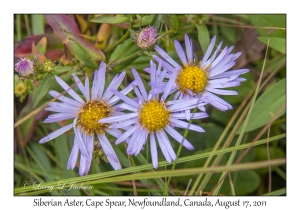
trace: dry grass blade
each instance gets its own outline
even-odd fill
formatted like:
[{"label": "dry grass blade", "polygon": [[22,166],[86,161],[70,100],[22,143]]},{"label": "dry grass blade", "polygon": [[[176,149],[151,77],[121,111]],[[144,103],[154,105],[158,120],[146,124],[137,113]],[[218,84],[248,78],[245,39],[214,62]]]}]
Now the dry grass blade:
[{"label": "dry grass blade", "polygon": [[186,188],[186,190],[184,194],[184,196],[186,196],[190,185],[192,181],[192,179],[190,179],[188,184]]}]

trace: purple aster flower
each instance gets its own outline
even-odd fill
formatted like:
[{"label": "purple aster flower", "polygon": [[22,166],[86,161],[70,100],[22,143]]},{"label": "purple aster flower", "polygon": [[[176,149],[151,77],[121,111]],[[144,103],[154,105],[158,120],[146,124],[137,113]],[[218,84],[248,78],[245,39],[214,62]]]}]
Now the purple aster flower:
[{"label": "purple aster flower", "polygon": [[136,41],[139,47],[143,49],[146,49],[154,45],[157,39],[158,39],[156,29],[155,27],[150,27],[152,26],[145,28],[140,31],[140,32],[136,34]]},{"label": "purple aster flower", "polygon": [[[94,74],[94,79],[90,93],[89,77],[86,77],[84,86],[77,76],[73,74],[74,79],[79,89],[85,98],[85,101],[61,79],[59,77],[55,77],[57,81],[61,86],[73,99],[61,95],[57,92],[52,90],[48,93],[62,102],[51,102],[46,110],[50,111],[59,112],[49,116],[43,123],[48,123],[57,122],[68,119],[74,119],[72,124],[70,124],[57,130],[43,138],[38,142],[43,143],[47,142],[59,136],[72,128],[73,128],[75,135],[73,147],[68,161],[67,168],[70,169],[74,169],[77,159],[79,151],[81,152],[80,159],[79,175],[82,176],[87,174],[90,168],[94,146],[94,138],[95,132],[103,151],[111,165],[115,170],[122,169],[118,159],[118,158],[105,134],[106,132],[117,138],[121,136],[121,131],[115,128],[109,128],[109,123],[98,123],[98,120],[110,116],[114,116],[120,114],[115,108],[114,105],[121,99],[114,95],[110,90],[112,87],[117,89],[125,76],[125,72],[115,76],[106,90],[104,90],[106,69],[106,65],[103,61],[100,65],[99,70],[96,70]],[[131,85],[121,91],[121,93],[126,94],[133,89]]]},{"label": "purple aster flower", "polygon": [[34,61],[29,60],[26,58],[21,58],[21,60],[17,63],[15,64],[15,68],[18,73],[22,76],[26,76],[30,75],[34,73],[34,69],[33,67]]},{"label": "purple aster flower", "polygon": [[[158,94],[148,94],[139,75],[135,69],[131,69],[138,87],[133,87],[135,94],[137,95],[137,99],[130,99],[123,93],[115,90],[111,90],[114,94],[122,99],[124,103],[120,104],[119,108],[125,109],[132,112],[132,113],[109,117],[99,120],[99,123],[111,123],[110,128],[122,128],[126,130],[114,143],[118,144],[126,140],[127,145],[127,154],[132,155],[138,155],[147,141],[148,136],[150,136],[150,143],[152,162],[154,168],[158,168],[158,159],[156,141],[157,140],[166,159],[170,163],[176,159],[176,155],[172,147],[169,139],[166,133],[167,133],[186,148],[190,150],[194,149],[191,143],[182,136],[174,127],[193,130],[199,132],[204,132],[204,130],[199,126],[183,121],[186,117],[184,110],[195,108],[198,102],[198,99],[194,99],[187,102],[183,100],[173,100],[167,101],[167,98],[170,94],[172,86],[176,78],[177,73],[180,69],[178,66],[173,72],[162,96],[160,98]],[[155,63],[151,62],[150,71],[151,82],[155,82],[162,81],[166,74],[166,70],[160,71],[160,68],[156,69]],[[191,119],[198,119],[208,117],[207,113],[203,112],[199,112],[191,115]]]},{"label": "purple aster flower", "polygon": [[[176,68],[180,69],[176,75],[173,83],[172,90],[175,92],[174,99],[190,100],[192,98],[200,98],[201,101],[208,103],[222,111],[232,109],[231,105],[214,94],[225,95],[237,95],[238,93],[232,90],[224,90],[224,88],[239,86],[246,79],[239,77],[242,74],[248,73],[249,69],[242,69],[227,71],[235,65],[235,61],[241,54],[241,52],[235,53],[231,53],[233,46],[228,48],[227,46],[219,53],[221,49],[222,41],[218,46],[214,53],[211,56],[216,40],[216,36],[213,37],[209,46],[202,59],[199,63],[194,63],[192,40],[185,34],[185,42],[186,54],[177,40],[174,41],[177,54],[181,61],[182,65],[181,65],[176,62],[163,50],[159,47],[155,45],[155,50],[159,53],[162,58],[155,55],[152,55],[156,61],[161,63],[162,66],[168,70],[168,74],[165,76],[170,78]],[[152,83],[152,91],[157,93],[162,92],[166,89],[167,82],[160,82]]]}]

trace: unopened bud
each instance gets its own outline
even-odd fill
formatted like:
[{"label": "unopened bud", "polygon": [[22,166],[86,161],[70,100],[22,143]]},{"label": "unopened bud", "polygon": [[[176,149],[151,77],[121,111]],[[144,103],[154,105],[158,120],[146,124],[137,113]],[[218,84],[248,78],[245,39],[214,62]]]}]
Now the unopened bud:
[{"label": "unopened bud", "polygon": [[46,60],[43,65],[44,70],[47,72],[52,72],[54,69],[54,63],[50,60]]},{"label": "unopened bud", "polygon": [[15,64],[15,68],[17,72],[18,72],[20,76],[26,76],[30,75],[34,73],[34,66],[33,68],[34,61],[29,60],[26,58],[21,58],[21,60],[17,63]]},{"label": "unopened bud", "polygon": [[138,33],[136,35],[136,41],[139,47],[143,49],[147,49],[155,44],[156,40],[158,39],[157,36],[156,28],[154,27],[149,27],[145,28]]},{"label": "unopened bud", "polygon": [[25,84],[23,83],[25,82],[20,81],[15,85],[14,89],[14,93],[19,96],[20,96],[26,93],[27,88]]}]

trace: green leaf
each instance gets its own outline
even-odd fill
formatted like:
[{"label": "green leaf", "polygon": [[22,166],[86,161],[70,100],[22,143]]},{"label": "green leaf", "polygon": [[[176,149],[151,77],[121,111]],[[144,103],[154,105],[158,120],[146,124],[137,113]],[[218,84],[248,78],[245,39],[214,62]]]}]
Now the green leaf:
[{"label": "green leaf", "polygon": [[[62,172],[63,178],[71,178],[76,176],[75,171],[73,170],[67,170],[67,165],[70,153],[70,150],[67,143],[68,143],[68,135],[60,135],[59,138],[58,136],[54,142],[55,146],[55,150],[57,153],[59,161],[62,163],[63,167],[60,171]],[[80,195],[80,193],[79,189],[73,189],[71,190],[62,192],[65,194],[68,195]],[[56,127],[58,127],[57,125]]]},{"label": "green leaf", "polygon": [[263,196],[272,196],[285,195],[286,193],[286,188],[283,188],[275,191],[273,191],[269,193],[263,194]]},{"label": "green leaf", "polygon": [[39,15],[35,14],[31,16],[32,20],[32,31],[34,35],[37,34],[42,34],[46,33],[44,31],[44,15]]},{"label": "green leaf", "polygon": [[115,16],[111,16],[103,15],[104,16],[99,16],[92,19],[91,22],[99,23],[103,23],[114,24],[128,22],[130,21],[130,17],[128,16],[119,15]]},{"label": "green leaf", "polygon": [[141,20],[138,20],[137,23],[134,24],[133,27],[138,27],[148,25],[151,23],[154,17],[154,15],[146,15],[142,17]]},{"label": "green leaf", "polygon": [[129,38],[121,44],[117,46],[113,53],[112,54],[109,60],[109,62],[111,62],[119,59],[123,57],[126,57],[134,52],[138,51],[139,49],[136,44],[133,40]]},{"label": "green leaf", "polygon": [[238,39],[239,41],[240,33],[236,33],[236,31],[237,29],[233,27],[224,26],[220,26],[220,29],[222,33],[224,36],[225,37],[232,43],[230,44],[235,44],[237,41]]},{"label": "green leaf", "polygon": [[197,25],[196,28],[197,26],[198,35],[198,39],[202,49],[203,53],[205,53],[209,45],[210,40],[209,39],[209,33],[207,28],[205,24],[201,25]]},{"label": "green leaf", "polygon": [[176,33],[178,31],[179,23],[179,21],[177,15],[172,15],[170,20],[171,22],[170,28],[171,27]]},{"label": "green leaf", "polygon": [[135,68],[137,70],[141,70],[145,68],[149,67],[150,60],[153,58],[150,56],[142,55],[139,57],[133,62],[128,66],[124,69],[130,71],[131,71],[132,68]]},{"label": "green leaf", "polygon": [[[268,159],[267,147],[265,145],[263,146],[259,146],[252,149],[256,152],[256,156],[255,161],[269,160]],[[282,158],[286,156],[283,150],[279,148],[274,148],[276,147],[269,146],[269,154],[270,160],[280,158]],[[265,174],[269,172],[269,169],[267,168],[263,168],[259,169],[256,169],[257,172],[261,174]],[[273,165],[271,168],[272,172],[275,168]]]},{"label": "green leaf", "polygon": [[[245,132],[248,132],[256,129],[267,124],[272,118],[275,114],[285,102],[286,100],[286,79],[281,80],[270,87],[260,96],[254,105],[252,113],[250,117],[248,125],[245,130]],[[278,117],[282,116],[285,112],[285,110],[281,113],[280,113]]]},{"label": "green leaf", "polygon": [[30,140],[29,145],[34,153],[38,159],[43,165],[44,169],[49,172],[52,172],[52,169],[50,161],[48,157],[41,148],[43,146],[35,142],[31,141]]},{"label": "green leaf", "polygon": [[[256,29],[261,36],[276,37],[286,38],[286,30],[280,29],[275,29],[278,28],[286,28],[286,15],[277,15],[279,14],[273,15],[248,15],[251,21],[254,26],[267,27],[269,28],[258,28]],[[275,27],[277,28],[272,28],[270,27]]]},{"label": "green leaf", "polygon": [[169,16],[164,15],[161,21],[162,22],[171,27],[171,29],[175,32],[177,32],[179,25],[179,21],[177,15],[173,15]]},{"label": "green leaf", "polygon": [[140,50],[134,41],[130,38],[129,38],[117,47],[111,55],[109,63],[113,66],[115,71],[123,70],[125,68],[138,58],[138,56],[136,56],[126,61],[119,64],[118,65],[118,61],[129,56],[130,56]]},{"label": "green leaf", "polygon": [[162,21],[162,17],[163,19],[164,15],[159,14],[161,15],[155,15],[150,25],[154,26],[157,30],[158,30]]},{"label": "green leaf", "polygon": [[44,77],[43,80],[39,81],[39,86],[34,88],[33,95],[33,108],[37,107],[36,106],[40,101],[46,94],[49,90],[51,86],[54,81],[54,77]]},{"label": "green leaf", "polygon": [[227,112],[221,111],[219,110],[214,108],[212,109],[210,115],[209,113],[209,117],[213,120],[217,121],[218,123],[222,123],[225,127],[228,123],[228,122],[231,118],[237,109],[237,106],[232,104],[230,105],[233,105],[233,109],[229,110],[225,111]]},{"label": "green leaf", "polygon": [[70,71],[74,68],[73,67],[67,66],[55,66],[54,68],[54,72],[58,74],[64,73],[65,72]]},{"label": "green leaf", "polygon": [[274,49],[279,51],[280,52],[285,54],[286,52],[286,40],[285,38],[269,37],[257,37],[261,42],[267,45],[268,44],[268,40],[270,39],[269,46]]},{"label": "green leaf", "polygon": [[275,71],[275,70],[281,66],[281,69],[283,69],[286,65],[285,66],[286,62],[286,55],[282,54],[281,54],[276,57],[274,57],[267,67],[266,70],[266,72],[271,73]]},{"label": "green leaf", "polygon": [[[215,144],[217,141],[223,130],[223,128],[215,124],[211,123],[203,123],[199,125],[206,131],[202,133],[199,133],[195,131],[189,131],[188,135],[187,135],[186,139],[188,139],[194,147],[195,151],[202,150],[208,148],[212,148]],[[182,152],[182,154],[186,154],[186,155],[190,154],[190,151],[185,149]]]},{"label": "green leaf", "polygon": [[[234,189],[237,196],[246,195],[252,192],[258,188],[261,182],[260,177],[257,172],[256,172],[252,170],[247,170],[249,171],[241,171],[236,173],[232,172],[231,176],[233,183]],[[231,195],[231,190],[230,183],[228,178],[226,178],[219,192],[221,194],[227,195]],[[215,186],[219,179],[219,175],[214,173],[204,190],[205,191],[211,191],[214,186]]]}]

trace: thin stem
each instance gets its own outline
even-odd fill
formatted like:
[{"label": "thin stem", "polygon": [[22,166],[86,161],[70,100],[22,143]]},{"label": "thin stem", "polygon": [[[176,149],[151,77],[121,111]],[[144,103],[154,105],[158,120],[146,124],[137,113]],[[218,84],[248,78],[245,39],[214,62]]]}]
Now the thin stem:
[{"label": "thin stem", "polygon": [[[269,166],[269,182],[268,191],[270,194],[271,190],[272,177],[271,172],[272,174],[271,167],[272,166]],[[267,149],[268,162],[269,160],[270,162],[270,155],[269,146],[269,142],[266,143]],[[270,124],[268,127],[268,132],[267,139],[269,139],[270,135]]]},{"label": "thin stem", "polygon": [[[147,141],[146,148],[146,157],[148,164],[149,162],[149,149],[150,149],[149,145],[149,141]],[[148,196],[150,196],[150,183],[148,179],[147,182],[147,186],[148,192]]]},{"label": "thin stem", "polygon": [[[134,193],[134,196],[137,196],[137,192],[135,180],[132,180],[132,184]],[[129,166],[132,167],[131,161],[130,160],[130,156],[128,155],[127,154]],[[127,150],[126,142],[125,144],[124,142],[125,150]],[[131,174],[133,174],[132,172]]]},{"label": "thin stem", "polygon": [[128,29],[127,32],[120,38],[122,39],[120,39],[110,47],[109,48],[104,50],[105,53],[109,52],[114,49],[116,48],[114,47],[116,47],[120,44],[124,42],[127,37],[129,36],[130,32]]},{"label": "thin stem", "polygon": [[232,195],[235,196],[235,192],[234,185],[231,178],[231,173],[228,174],[229,178],[230,185],[231,187]]},{"label": "thin stem", "polygon": [[107,69],[109,69],[109,70],[118,65],[133,58],[138,56],[140,53],[140,51],[138,51],[124,58],[117,61],[114,61],[107,64]]},{"label": "thin stem", "polygon": [[184,194],[184,196],[186,196],[189,188],[192,181],[192,179],[190,179]]},{"label": "thin stem", "polygon": [[[189,131],[190,124],[192,124],[194,115],[197,109],[196,107],[193,111],[192,115],[187,128],[185,129],[183,137],[184,137],[185,140],[187,136]],[[182,149],[182,144],[180,144],[177,152],[176,157],[179,157],[180,154]],[[171,177],[169,177],[169,178],[166,185],[168,187],[170,183],[171,179]],[[176,161],[172,166],[172,170],[174,170],[176,166]],[[199,100],[197,103],[200,101],[200,97]],[[166,191],[165,192],[166,194]]]}]

